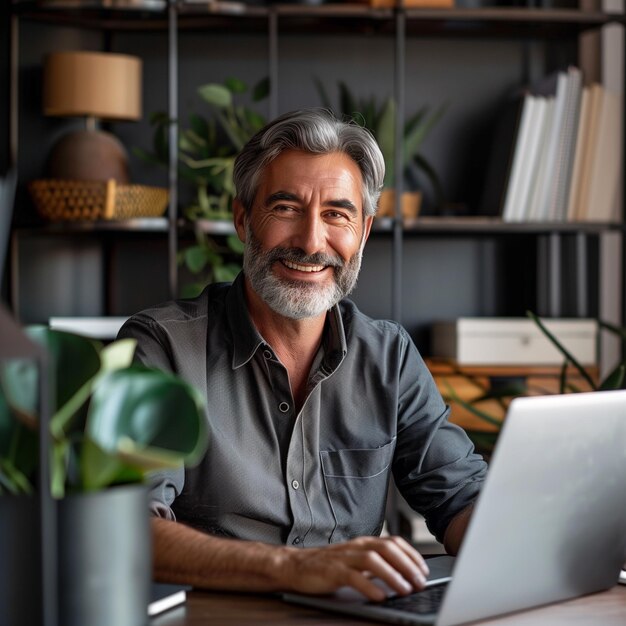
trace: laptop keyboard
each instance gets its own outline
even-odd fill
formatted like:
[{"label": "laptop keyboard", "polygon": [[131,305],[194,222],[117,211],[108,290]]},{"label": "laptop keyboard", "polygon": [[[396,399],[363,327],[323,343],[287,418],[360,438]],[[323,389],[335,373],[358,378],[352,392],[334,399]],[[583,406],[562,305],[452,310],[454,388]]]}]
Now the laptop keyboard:
[{"label": "laptop keyboard", "polygon": [[407,596],[394,596],[377,605],[381,606],[412,613],[421,614],[435,613],[439,610],[447,585],[437,585]]}]

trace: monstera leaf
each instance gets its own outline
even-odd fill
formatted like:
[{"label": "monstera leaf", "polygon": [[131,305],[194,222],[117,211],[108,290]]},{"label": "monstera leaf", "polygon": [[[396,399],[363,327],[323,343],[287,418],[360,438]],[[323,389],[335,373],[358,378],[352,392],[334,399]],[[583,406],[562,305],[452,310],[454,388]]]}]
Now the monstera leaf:
[{"label": "monstera leaf", "polygon": [[[189,463],[197,462],[205,449],[207,436],[206,426],[203,417],[203,402],[199,393],[192,387],[177,377],[163,372],[137,366],[113,372],[102,378],[97,385],[91,400],[85,433],[92,444],[84,452],[82,478],[87,489],[97,488],[112,477],[124,466],[145,470],[182,465],[183,458]],[[102,462],[103,453],[112,461],[107,464]]]},{"label": "monstera leaf", "polygon": [[[98,342],[70,333],[54,331],[42,326],[26,328],[27,335],[47,349],[48,357],[47,366],[54,394],[50,427],[52,443],[51,466],[51,486],[54,497],[63,497],[67,489],[76,491],[100,489],[115,483],[141,481],[148,470],[196,462],[205,450],[207,437],[202,398],[195,389],[174,375],[132,364],[136,341],[121,340],[104,347]],[[28,493],[32,490],[31,479],[37,467],[38,453],[39,370],[31,360],[12,360],[0,366],[0,493]]]}]

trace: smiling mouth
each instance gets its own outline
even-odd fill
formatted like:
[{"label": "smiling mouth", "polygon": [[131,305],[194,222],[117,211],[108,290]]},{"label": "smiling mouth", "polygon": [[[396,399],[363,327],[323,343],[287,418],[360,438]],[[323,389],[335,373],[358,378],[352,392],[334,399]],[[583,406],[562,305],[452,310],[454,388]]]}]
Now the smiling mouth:
[{"label": "smiling mouth", "polygon": [[322,271],[327,267],[324,265],[304,265],[296,263],[286,260],[282,260],[283,264],[290,269],[308,273],[316,273]]}]

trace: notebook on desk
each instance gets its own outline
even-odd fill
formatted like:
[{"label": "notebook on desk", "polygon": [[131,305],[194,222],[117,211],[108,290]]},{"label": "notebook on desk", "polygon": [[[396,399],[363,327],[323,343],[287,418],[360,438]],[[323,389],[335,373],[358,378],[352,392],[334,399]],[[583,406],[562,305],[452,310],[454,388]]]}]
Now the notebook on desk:
[{"label": "notebook on desk", "polygon": [[[284,594],[287,601],[398,624],[431,624],[450,626],[560,601],[609,588],[616,584],[626,555],[626,391],[609,391],[516,399],[512,402],[461,551],[455,562],[451,582],[432,585],[423,591],[404,598],[389,598],[385,603],[369,603],[356,591],[345,589],[330,597]],[[422,608],[409,602],[422,603]]]}]

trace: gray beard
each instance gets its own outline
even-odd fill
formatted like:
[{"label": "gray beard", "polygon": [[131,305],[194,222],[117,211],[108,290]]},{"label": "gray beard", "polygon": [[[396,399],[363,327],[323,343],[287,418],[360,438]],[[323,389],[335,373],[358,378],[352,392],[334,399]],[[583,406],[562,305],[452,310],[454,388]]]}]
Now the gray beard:
[{"label": "gray beard", "polygon": [[[246,227],[246,239],[243,264],[244,272],[254,290],[273,311],[284,317],[295,320],[316,317],[324,313],[353,291],[359,275],[362,259],[362,246],[347,263],[338,257],[319,253],[307,255],[299,248],[275,248],[264,253],[260,243],[253,234],[248,223]],[[277,277],[273,272],[273,264],[285,260],[295,263],[333,266],[333,283],[322,285],[312,284],[305,281],[289,280]]]}]

